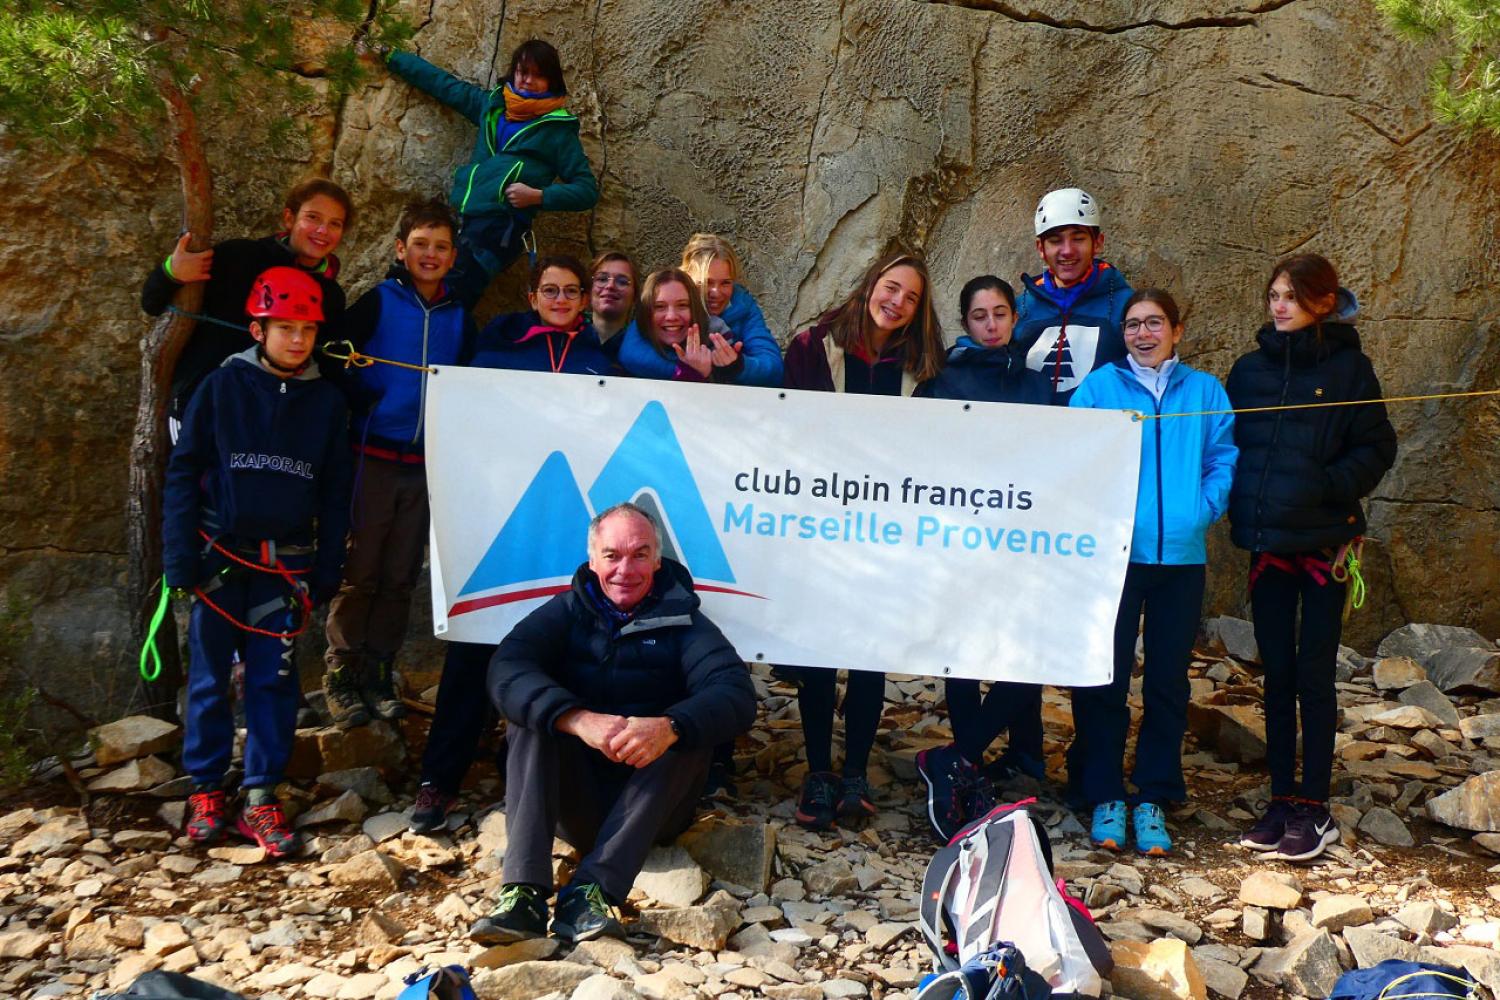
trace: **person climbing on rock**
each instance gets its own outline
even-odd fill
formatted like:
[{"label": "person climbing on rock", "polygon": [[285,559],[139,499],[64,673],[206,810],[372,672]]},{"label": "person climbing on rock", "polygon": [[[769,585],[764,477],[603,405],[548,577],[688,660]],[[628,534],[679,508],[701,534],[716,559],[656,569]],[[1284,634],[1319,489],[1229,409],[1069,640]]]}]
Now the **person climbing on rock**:
[{"label": "person climbing on rock", "polygon": [[[1347,554],[1367,526],[1361,503],[1395,462],[1398,441],[1383,404],[1381,387],[1352,322],[1358,307],[1353,294],[1339,285],[1335,267],[1321,255],[1306,253],[1287,258],[1274,266],[1264,294],[1270,318],[1256,334],[1257,348],[1235,361],[1227,381],[1228,397],[1236,409],[1374,399],[1365,405],[1240,414],[1234,429],[1240,456],[1229,503],[1232,542],[1250,552],[1249,589],[1255,636],[1263,666],[1268,765],[1272,797],[1266,812],[1239,841],[1246,848],[1289,861],[1312,861],[1340,837],[1328,807],[1337,716],[1335,670],[1347,594]],[[1299,783],[1296,771],[1299,715],[1301,728],[1302,769]]]},{"label": "person climbing on rock", "polygon": [[1123,330],[1128,355],[1089,374],[1070,399],[1073,407],[1128,410],[1147,415],[1188,414],[1144,423],[1132,543],[1115,627],[1113,677],[1107,686],[1072,688],[1075,737],[1068,756],[1069,791],[1092,809],[1091,839],[1096,846],[1119,851],[1125,846],[1127,813],[1124,759],[1130,716],[1127,700],[1144,615],[1144,707],[1131,779],[1136,790],[1129,816],[1139,854],[1164,857],[1173,849],[1163,806],[1187,799],[1181,759],[1189,696],[1188,668],[1201,615],[1205,581],[1206,531],[1226,510],[1237,457],[1229,400],[1217,379],[1182,362],[1177,352],[1184,330],[1176,300],[1163,289],[1137,290],[1127,301]]},{"label": "person climbing on rock", "polygon": [[579,138],[579,119],[566,108],[568,92],[557,49],[542,39],[529,39],[515,48],[502,85],[489,91],[459,79],[410,52],[381,50],[389,70],[466,117],[479,127],[471,162],[457,169],[448,200],[460,215],[459,258],[449,282],[454,295],[471,312],[488,286],[524,250],[535,217],[539,211],[587,211],[598,202],[598,186]]}]

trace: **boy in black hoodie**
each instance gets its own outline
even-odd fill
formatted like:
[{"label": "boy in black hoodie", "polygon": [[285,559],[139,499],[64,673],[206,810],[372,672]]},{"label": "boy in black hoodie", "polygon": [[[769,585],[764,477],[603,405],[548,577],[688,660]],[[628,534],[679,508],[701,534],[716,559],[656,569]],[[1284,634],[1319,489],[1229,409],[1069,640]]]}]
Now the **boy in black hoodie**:
[{"label": "boy in black hoodie", "polygon": [[168,413],[174,442],[191,396],[199,384],[229,356],[253,347],[245,305],[253,281],[269,268],[283,266],[299,268],[315,278],[321,287],[323,316],[318,343],[340,339],[337,333],[345,306],[345,296],[337,283],[339,260],[334,252],[355,215],[349,194],[339,185],[321,177],[300,183],[287,194],[282,213],[282,232],[256,239],[230,239],[199,253],[186,249],[192,234],[184,232],[172,252],[147,275],[142,287],[141,302],[144,312],[155,317],[167,309],[179,288],[188,283],[206,282],[200,318],[174,369]]},{"label": "boy in black hoodie", "polygon": [[245,306],[255,346],[228,358],[205,379],[189,404],[168,468],[164,496],[164,584],[177,593],[193,591],[183,768],[195,781],[186,829],[189,839],[206,844],[220,839],[229,825],[223,783],[232,755],[234,728],[228,692],[232,659],[237,652],[245,664],[245,806],[234,822],[239,832],[279,859],[301,848],[275,795],[292,748],[299,692],[294,656],[296,635],[304,629],[313,606],[327,601],[337,589],[344,552],[350,472],[346,404],[340,391],[320,378],[311,354],[324,317],[322,285],[312,276],[294,267],[273,267],[256,277]]}]

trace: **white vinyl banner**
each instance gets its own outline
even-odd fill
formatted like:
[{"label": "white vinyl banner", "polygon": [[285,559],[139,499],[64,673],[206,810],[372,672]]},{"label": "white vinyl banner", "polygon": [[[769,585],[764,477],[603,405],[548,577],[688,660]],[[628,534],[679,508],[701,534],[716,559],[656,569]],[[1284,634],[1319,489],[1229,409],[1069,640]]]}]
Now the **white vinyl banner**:
[{"label": "white vinyl banner", "polygon": [[449,640],[497,643],[522,616],[565,588],[586,554],[586,529],[593,514],[622,501],[636,501],[659,518],[667,554],[688,566],[706,612],[749,661],[1069,685],[1103,685],[1111,675],[1113,627],[1129,553],[1142,427],[1126,412],[856,395],[445,367],[429,381],[426,436],[432,515],[432,579],[435,631]]}]

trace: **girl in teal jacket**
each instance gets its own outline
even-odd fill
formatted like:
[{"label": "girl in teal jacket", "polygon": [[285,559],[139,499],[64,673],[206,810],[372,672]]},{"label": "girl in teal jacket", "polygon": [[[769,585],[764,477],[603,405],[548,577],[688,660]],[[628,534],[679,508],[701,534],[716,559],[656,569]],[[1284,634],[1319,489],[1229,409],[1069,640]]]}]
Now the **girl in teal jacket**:
[{"label": "girl in teal jacket", "polygon": [[533,38],[516,47],[503,85],[489,91],[459,79],[414,54],[396,50],[385,57],[390,70],[475,123],[479,129],[471,162],[457,169],[448,200],[460,216],[459,259],[447,282],[452,293],[471,311],[492,279],[521,253],[537,211],[589,211],[599,200],[598,186],[580,141],[578,117],[566,109],[567,90],[556,48]]},{"label": "girl in teal jacket", "polygon": [[1096,845],[1116,851],[1125,845],[1127,813],[1123,763],[1129,720],[1127,697],[1141,618],[1144,611],[1144,712],[1131,779],[1137,790],[1131,819],[1139,853],[1163,857],[1172,849],[1161,805],[1187,798],[1180,760],[1189,691],[1187,669],[1199,621],[1204,590],[1207,528],[1225,512],[1237,457],[1229,399],[1218,380],[1181,362],[1175,351],[1184,331],[1176,303],[1166,291],[1145,288],[1128,298],[1122,330],[1128,355],[1089,374],[1070,399],[1070,406],[1132,410],[1152,419],[1169,414],[1194,414],[1143,421],[1138,493],[1130,557],[1115,628],[1113,681],[1107,686],[1072,690],[1076,737],[1068,755],[1069,791],[1094,809],[1091,836]]}]

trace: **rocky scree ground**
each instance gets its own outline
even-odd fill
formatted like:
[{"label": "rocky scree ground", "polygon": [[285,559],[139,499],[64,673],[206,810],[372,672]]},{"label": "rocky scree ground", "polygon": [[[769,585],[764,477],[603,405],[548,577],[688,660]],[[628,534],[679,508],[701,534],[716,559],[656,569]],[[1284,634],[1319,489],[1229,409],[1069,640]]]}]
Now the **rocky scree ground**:
[{"label": "rocky scree ground", "polygon": [[[268,863],[259,848],[228,843],[203,853],[180,836],[185,782],[172,763],[181,734],[171,725],[136,716],[100,728],[75,772],[86,806],[53,764],[0,819],[0,992],[26,1000],[120,989],[149,968],[177,969],[260,998],[390,999],[419,967],[464,964],[484,998],[871,1000],[906,1000],[930,963],[915,923],[918,887],[933,846],[914,754],[948,739],[939,681],[892,675],[871,777],[881,812],[865,829],[810,833],[792,823],[793,800],[804,773],[794,691],[755,667],[763,710],[756,728],[738,743],[739,797],[705,804],[701,820],[675,844],[654,852],[627,905],[629,940],[602,939],[569,948],[549,939],[487,949],[468,942],[465,928],[491,905],[506,844],[500,781],[486,760],[441,836],[406,833],[413,778],[405,745],[420,747],[427,721],[419,711],[399,730],[379,723],[346,735],[331,729],[300,730],[292,779],[280,790],[309,841],[303,859]],[[1071,727],[1065,693],[1048,689],[1045,702],[1049,783],[1023,780],[1002,790],[1009,799],[1033,794],[1052,837],[1058,873],[1093,911],[1114,952],[1113,995],[1137,998],[1325,997],[1341,971],[1395,957],[1464,966],[1490,991],[1500,984],[1500,650],[1470,630],[1416,624],[1391,633],[1373,660],[1343,649],[1334,810],[1344,838],[1311,867],[1264,861],[1233,845],[1266,798],[1259,672],[1249,623],[1212,619],[1192,667],[1192,712],[1185,756],[1192,799],[1171,815],[1178,853],[1164,861],[1091,850],[1079,817],[1059,803],[1057,784]],[[436,675],[413,670],[406,679],[414,706],[430,706]],[[563,878],[575,855],[557,842]]]}]

